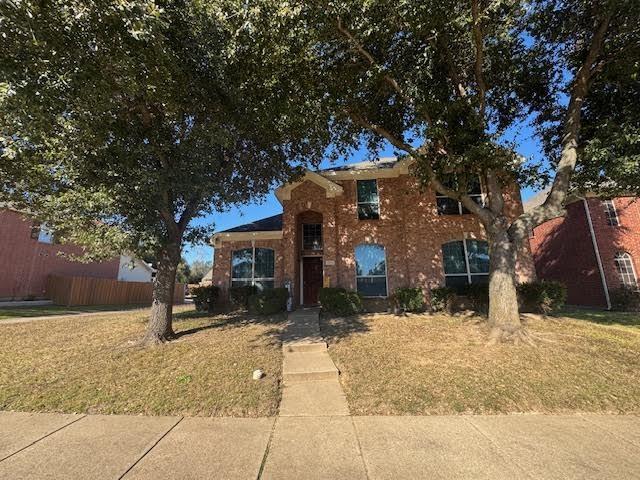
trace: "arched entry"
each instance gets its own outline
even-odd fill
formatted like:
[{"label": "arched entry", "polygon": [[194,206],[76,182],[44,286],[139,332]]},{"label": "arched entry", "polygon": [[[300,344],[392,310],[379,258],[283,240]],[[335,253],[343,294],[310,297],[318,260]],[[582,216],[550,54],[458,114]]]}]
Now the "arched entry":
[{"label": "arched entry", "polygon": [[319,299],[319,292],[323,284],[323,217],[321,213],[312,210],[308,210],[298,214],[296,224],[296,249],[299,260],[298,275],[298,291],[300,303],[304,305],[314,305],[318,303]]}]

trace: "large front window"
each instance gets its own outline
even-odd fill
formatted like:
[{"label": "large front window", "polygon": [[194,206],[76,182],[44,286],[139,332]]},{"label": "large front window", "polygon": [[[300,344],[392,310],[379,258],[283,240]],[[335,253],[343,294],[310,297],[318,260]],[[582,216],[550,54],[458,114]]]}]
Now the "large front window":
[{"label": "large front window", "polygon": [[[452,199],[439,193],[436,193],[437,209],[439,215],[460,215],[470,213],[459,201]],[[471,199],[480,205],[483,205],[483,198],[480,180],[478,177],[474,177],[469,183],[467,193]],[[442,183],[449,188],[454,190],[458,190],[458,181],[453,177],[445,179]]]},{"label": "large front window", "polygon": [[387,292],[386,263],[384,246],[374,244],[360,244],[355,249],[356,275],[357,291],[365,297],[387,297]]},{"label": "large front window", "polygon": [[274,288],[275,255],[273,249],[263,248],[247,248],[232,252],[232,266],[231,264],[232,278],[231,283],[232,287],[248,285],[255,285],[261,290],[265,288]]},{"label": "large front window", "polygon": [[453,241],[442,245],[444,273],[446,286],[454,288],[460,288],[469,284],[484,283],[488,283],[489,265],[489,251],[487,242],[479,240],[469,239],[462,241]]},{"label": "large front window", "polygon": [[360,220],[379,219],[379,198],[377,184],[377,180],[373,179],[371,180],[357,180],[357,199],[358,217]]}]

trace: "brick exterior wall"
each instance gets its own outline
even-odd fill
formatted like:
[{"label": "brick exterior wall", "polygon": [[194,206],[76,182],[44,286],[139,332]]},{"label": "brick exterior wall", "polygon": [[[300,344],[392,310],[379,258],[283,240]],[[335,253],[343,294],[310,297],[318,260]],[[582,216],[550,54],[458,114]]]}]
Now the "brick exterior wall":
[{"label": "brick exterior wall", "polygon": [[118,258],[103,263],[86,263],[72,262],[58,255],[58,251],[68,254],[81,254],[80,248],[76,246],[40,243],[37,239],[31,239],[31,233],[32,221],[16,212],[9,210],[0,210],[0,299],[20,299],[28,297],[42,298],[45,294],[46,279],[50,275],[68,275],[100,277],[117,279],[119,264]]},{"label": "brick exterior wall", "polygon": [[[283,237],[281,241],[256,241],[256,246],[269,246],[277,250],[276,285],[281,285],[279,279],[291,281],[294,291],[294,303],[298,304],[300,299],[300,254],[301,246],[300,217],[314,215],[322,218],[323,232],[323,254],[325,285],[356,289],[354,249],[360,243],[376,243],[385,247],[388,291],[390,295],[396,288],[420,286],[428,296],[428,289],[445,284],[441,250],[442,243],[465,238],[487,238],[483,228],[473,215],[438,215],[435,191],[420,192],[415,177],[402,175],[396,178],[377,178],[380,203],[380,220],[359,220],[357,213],[356,180],[335,181],[344,189],[344,194],[328,199],[325,190],[311,181],[306,181],[291,192],[291,199],[283,202]],[[238,242],[224,241],[215,251],[213,283],[226,290],[230,283],[230,258],[233,250],[250,246],[252,242]],[[518,276],[520,281],[532,280],[535,276],[531,254],[527,244],[518,263]],[[522,212],[522,205],[518,188],[514,187],[506,196],[510,215],[515,216]]]},{"label": "brick exterior wall", "polygon": [[[559,281],[567,285],[569,304],[597,307],[606,307],[606,300],[583,202],[579,200],[569,204],[565,217],[551,220],[535,228],[530,241],[538,278]],[[620,197],[613,199],[619,219],[619,226],[608,225],[603,203],[599,198],[592,197],[587,200],[607,285],[610,290],[621,287],[621,281],[615,266],[614,256],[619,252],[630,253],[637,275],[640,270],[640,201],[632,197]]]}]

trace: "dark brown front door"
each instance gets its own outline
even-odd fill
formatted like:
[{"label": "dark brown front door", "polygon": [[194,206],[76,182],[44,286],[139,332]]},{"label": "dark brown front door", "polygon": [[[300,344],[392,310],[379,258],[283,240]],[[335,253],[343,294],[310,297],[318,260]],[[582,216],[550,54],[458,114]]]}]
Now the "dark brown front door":
[{"label": "dark brown front door", "polygon": [[303,257],[303,303],[306,305],[314,305],[318,303],[319,291],[322,286],[323,278],[323,268],[322,257]]}]

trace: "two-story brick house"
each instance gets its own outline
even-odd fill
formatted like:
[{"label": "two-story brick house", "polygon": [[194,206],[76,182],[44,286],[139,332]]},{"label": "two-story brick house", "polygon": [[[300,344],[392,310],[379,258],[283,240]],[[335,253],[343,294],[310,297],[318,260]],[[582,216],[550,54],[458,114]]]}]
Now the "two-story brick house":
[{"label": "two-story brick house", "polygon": [[[387,158],[374,162],[365,162],[314,172],[309,171],[301,180],[279,187],[275,194],[284,208],[281,214],[217,233],[213,237],[215,254],[212,283],[221,287],[223,299],[230,286],[252,284],[265,287],[290,285],[295,305],[317,303],[321,286],[337,286],[359,291],[366,297],[385,298],[401,287],[422,287],[427,295],[430,288],[443,285],[457,285],[488,282],[489,255],[484,229],[473,215],[468,213],[458,202],[436,195],[433,190],[420,191],[418,182],[410,173],[411,161]],[[533,279],[534,271],[528,246],[521,254],[518,269],[519,281]],[[506,199],[510,214],[514,216],[523,211],[519,190],[514,184]],[[482,202],[482,190],[479,183],[472,192]]]},{"label": "two-story brick house", "polygon": [[[530,241],[538,277],[542,279],[556,280],[566,284],[568,291],[567,304],[597,307],[610,307],[609,291],[625,286],[638,289],[638,273],[640,269],[640,199],[633,197],[600,198],[593,195],[587,195],[583,198],[575,196],[570,198],[566,206],[567,215],[543,223],[533,230]],[[544,192],[525,203],[528,209],[541,203],[546,196]]]}]

